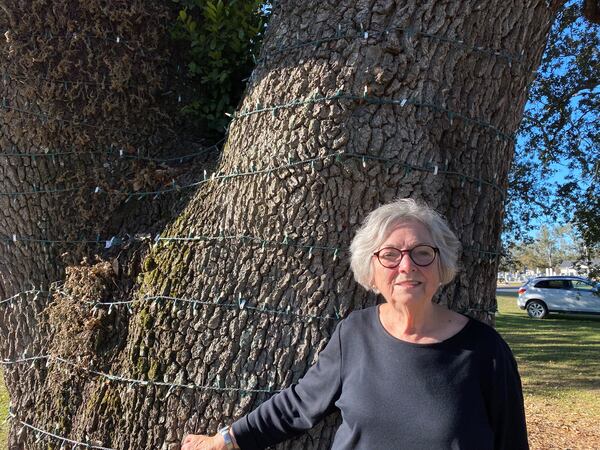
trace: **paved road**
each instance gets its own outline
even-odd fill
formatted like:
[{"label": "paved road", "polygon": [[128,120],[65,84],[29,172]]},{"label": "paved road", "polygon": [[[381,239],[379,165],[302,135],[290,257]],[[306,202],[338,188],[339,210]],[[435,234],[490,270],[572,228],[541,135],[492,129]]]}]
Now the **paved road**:
[{"label": "paved road", "polygon": [[496,292],[501,293],[515,293],[518,291],[519,287],[501,287],[496,289]]}]

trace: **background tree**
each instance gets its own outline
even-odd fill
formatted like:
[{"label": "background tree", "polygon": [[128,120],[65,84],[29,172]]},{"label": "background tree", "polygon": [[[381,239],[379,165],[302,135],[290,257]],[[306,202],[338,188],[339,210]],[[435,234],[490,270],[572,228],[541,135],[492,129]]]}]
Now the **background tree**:
[{"label": "background tree", "polygon": [[505,241],[518,241],[525,237],[533,221],[547,220],[573,223],[588,248],[597,249],[600,242],[600,234],[594,231],[600,221],[598,205],[600,178],[600,137],[598,133],[600,81],[600,30],[598,26],[598,5],[596,1],[568,1],[558,9],[556,17],[551,27],[548,43],[534,82],[530,88],[524,119],[521,125],[516,153],[510,174],[505,229]]},{"label": "background tree", "polygon": [[[121,253],[105,253],[101,261],[77,262],[91,251],[57,242],[40,243],[18,238],[10,239],[2,261],[1,292],[5,298],[26,290],[30,281],[47,289],[50,281],[64,280],[51,298],[18,297],[0,309],[1,353],[11,361],[6,374],[14,415],[10,446],[33,449],[61,441],[32,431],[29,424],[75,441],[115,448],[176,448],[184,432],[214,432],[219,424],[247,411],[275,390],[297,380],[323,347],[338,317],[377,301],[357,288],[346,265],[346,247],[363,216],[376,206],[397,196],[422,198],[448,217],[464,245],[463,271],[438,299],[453,308],[491,322],[504,189],[527,90],[540,59],[558,3],[459,5],[454,2],[422,2],[402,5],[383,0],[373,3],[349,1],[282,1],[275,6],[257,68],[253,73],[214,174],[204,180],[202,163],[189,168],[198,189],[182,203],[151,201],[156,194],[134,189],[146,180],[177,191],[168,167],[156,168],[120,195],[115,188],[126,173],[137,179],[145,169],[111,173],[111,164],[68,159],[63,166],[47,161],[31,164],[33,175],[24,176],[30,157],[6,164],[0,186],[5,193],[1,229],[8,238],[20,230],[27,236],[78,237],[87,231],[119,236],[134,230],[161,230],[149,250],[141,236]],[[173,112],[178,84],[177,55],[168,51],[164,19],[170,13],[163,3],[131,3],[3,2],[5,27],[11,29],[4,47],[7,73],[26,80],[5,86],[2,147],[41,154],[75,144],[79,152],[117,148],[136,155],[181,155],[186,148],[171,132],[180,127]],[[329,447],[335,418],[282,448]],[[54,191],[71,188],[77,180],[85,186],[79,198]],[[38,87],[49,72],[54,89]],[[104,201],[89,201],[92,192],[107,194]],[[113,80],[126,73],[126,89]],[[78,79],[76,94],[64,92]],[[135,130],[136,140],[122,129]]]},{"label": "background tree", "polygon": [[520,270],[549,268],[556,269],[558,265],[565,261],[569,261],[574,262],[577,258],[577,252],[578,248],[577,244],[576,237],[571,226],[556,226],[551,228],[543,224],[537,233],[530,242],[522,242],[516,245],[513,250],[513,255],[517,266]]}]

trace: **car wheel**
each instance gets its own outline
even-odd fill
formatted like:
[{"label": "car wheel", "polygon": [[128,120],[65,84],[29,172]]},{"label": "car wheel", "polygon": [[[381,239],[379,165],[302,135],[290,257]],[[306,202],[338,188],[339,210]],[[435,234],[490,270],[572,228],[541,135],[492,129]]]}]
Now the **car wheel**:
[{"label": "car wheel", "polygon": [[541,301],[533,300],[528,303],[526,307],[529,317],[536,319],[541,319],[547,316],[548,310],[545,304]]}]

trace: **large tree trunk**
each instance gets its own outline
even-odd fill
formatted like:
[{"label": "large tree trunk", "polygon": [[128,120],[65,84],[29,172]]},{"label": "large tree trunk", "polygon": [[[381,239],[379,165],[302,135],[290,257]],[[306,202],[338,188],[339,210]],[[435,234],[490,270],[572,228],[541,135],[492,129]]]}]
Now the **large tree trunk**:
[{"label": "large tree trunk", "polygon": [[[92,316],[90,307],[80,308],[81,300],[91,300],[90,291],[101,296],[129,291],[134,281],[126,277],[147,245],[140,236],[159,232],[182,193],[173,191],[157,197],[143,193],[157,189],[168,189],[183,167],[171,168],[149,159],[192,150],[173,129],[181,75],[176,68],[176,55],[169,46],[168,29],[176,14],[160,2],[12,1],[0,3],[2,93],[0,150],[0,358],[20,362],[6,367],[5,377],[16,418],[58,434],[69,435],[87,401],[84,388],[89,380],[62,374],[66,367],[46,366],[47,360],[21,362],[35,355],[61,354],[76,361],[81,357],[98,358],[98,365],[106,364],[125,343],[128,316]],[[92,255],[102,252],[113,236],[124,239],[139,236],[113,247],[102,254],[111,261],[111,271],[83,267],[71,272],[71,282],[81,288],[76,301],[47,294],[51,283],[64,280],[66,267],[79,265],[85,257],[93,265]],[[37,435],[30,431],[15,435],[22,427],[15,421],[10,438],[10,448],[36,448]],[[110,292],[101,284],[91,285],[94,273],[111,286]],[[112,419],[101,426],[110,428]],[[136,192],[132,198],[123,192]]]},{"label": "large tree trunk", "polygon": [[[19,434],[23,421],[72,440],[113,448],[176,448],[185,432],[213,432],[300,377],[324,345],[339,316],[378,301],[355,284],[348,267],[348,244],[361,221],[372,208],[398,197],[421,198],[445,215],[463,243],[462,268],[455,282],[443,290],[439,300],[478,319],[492,322],[503,197],[517,129],[531,80],[542,53],[551,18],[545,2],[489,2],[485,5],[432,1],[407,4],[389,1],[281,1],[275,6],[259,64],[251,77],[244,102],[233,121],[217,173],[203,184],[150,251],[130,307],[102,305],[90,308],[88,301],[115,302],[114,273],[108,263],[70,269],[64,287],[49,301],[13,302],[13,309],[0,304],[1,356],[16,361],[24,352],[64,357],[6,366],[6,377],[14,407],[11,448],[40,448],[47,445],[60,446],[60,440],[46,435],[38,445],[36,433],[27,427]],[[48,196],[4,200],[3,232],[10,236],[21,226],[30,235],[76,236],[83,231],[111,230],[105,211],[120,205],[83,205]],[[11,246],[1,261],[3,295],[8,296],[23,290],[27,280],[46,283],[61,277],[65,266],[79,260],[65,260],[57,247],[45,254],[33,246]],[[3,145],[65,147],[79,141],[77,132],[53,132],[54,140],[39,140],[37,130],[49,130],[49,124],[24,126],[37,120],[4,110]],[[121,127],[131,119],[138,130],[155,133],[162,109],[152,115],[150,102],[141,110],[116,110],[109,117],[92,108],[94,120],[105,121],[110,117]],[[335,418],[280,448],[328,448],[334,432]],[[21,159],[3,166],[2,190],[26,190],[32,180],[18,175],[27,166]],[[23,93],[22,85],[7,86],[12,105],[36,101],[35,108],[57,102]],[[145,19],[128,31],[141,37],[157,18],[136,6]],[[49,164],[31,171],[45,183],[63,170]],[[48,47],[47,65],[56,63],[61,46]],[[84,78],[90,69],[75,63],[70,75]],[[29,55],[17,47],[9,47],[19,62]],[[3,8],[14,17],[21,14],[21,4]],[[88,167],[72,166],[79,177]],[[73,64],[82,56],[75,51],[69,57]],[[38,85],[32,80],[23,82],[28,89]],[[56,17],[67,18],[67,12],[58,10]],[[13,19],[11,28],[26,27]],[[149,75],[147,66],[135,76]],[[137,38],[140,52],[146,42]]]}]

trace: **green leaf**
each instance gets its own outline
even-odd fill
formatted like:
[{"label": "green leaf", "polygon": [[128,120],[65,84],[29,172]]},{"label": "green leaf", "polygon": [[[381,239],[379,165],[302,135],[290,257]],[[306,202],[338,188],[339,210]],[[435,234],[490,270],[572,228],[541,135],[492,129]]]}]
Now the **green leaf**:
[{"label": "green leaf", "polygon": [[208,1],[204,9],[204,14],[205,18],[209,19],[213,22],[216,22],[218,14],[217,8],[213,2],[209,1]]},{"label": "green leaf", "polygon": [[224,112],[234,110],[244,86],[236,86],[235,81],[248,76],[253,65],[252,55],[257,53],[264,28],[262,24],[264,18],[261,8],[263,0],[183,0],[179,2],[183,9],[178,11],[177,24],[172,32],[173,37],[187,45],[187,72],[195,88],[194,96],[187,105],[182,105],[180,111],[208,129],[220,130],[229,120],[224,117]]}]

